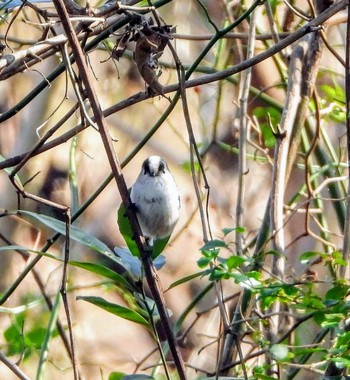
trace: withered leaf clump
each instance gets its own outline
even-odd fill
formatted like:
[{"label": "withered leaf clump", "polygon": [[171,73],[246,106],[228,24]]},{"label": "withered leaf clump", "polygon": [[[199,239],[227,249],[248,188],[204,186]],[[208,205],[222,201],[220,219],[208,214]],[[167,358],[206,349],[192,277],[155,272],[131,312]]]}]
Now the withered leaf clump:
[{"label": "withered leaf clump", "polygon": [[158,59],[162,54],[169,40],[170,26],[150,27],[146,26],[135,35],[136,45],[134,55],[134,59],[142,77],[152,91],[156,94],[164,95],[164,91],[163,86],[159,83],[157,70],[158,68]]},{"label": "withered leaf clump", "polygon": [[159,26],[155,25],[152,19],[147,20],[142,16],[133,14],[131,20],[124,33],[117,41],[112,53],[112,57],[118,60],[121,58],[127,47],[128,41],[136,41],[134,53],[134,60],[142,77],[148,86],[148,90],[157,95],[164,95],[164,87],[159,83],[158,78],[160,74],[159,70],[158,59],[162,54],[170,38],[171,26],[167,25],[163,25]]}]

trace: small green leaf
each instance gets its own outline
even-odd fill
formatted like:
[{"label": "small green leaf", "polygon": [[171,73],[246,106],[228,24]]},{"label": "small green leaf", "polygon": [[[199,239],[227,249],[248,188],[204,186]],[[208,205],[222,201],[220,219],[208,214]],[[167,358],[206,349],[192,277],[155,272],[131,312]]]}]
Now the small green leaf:
[{"label": "small green leaf", "polygon": [[269,124],[267,123],[261,123],[260,125],[260,129],[263,139],[265,147],[269,148],[273,148],[274,147],[276,143],[276,139],[273,133]]},{"label": "small green leaf", "polygon": [[202,271],[186,276],[172,283],[167,290],[169,290],[187,282],[188,282],[198,277],[204,276],[203,275],[207,272],[206,271]]},{"label": "small green leaf", "polygon": [[208,251],[217,248],[223,247],[227,247],[227,245],[223,240],[213,239],[215,240],[208,241],[205,245],[200,248],[201,251]]},{"label": "small green leaf", "polygon": [[273,107],[256,107],[253,112],[253,115],[258,119],[261,132],[264,142],[264,146],[271,148],[275,146],[276,140],[272,130],[272,128],[276,130],[281,118],[281,111]]},{"label": "small green leaf", "polygon": [[200,268],[204,268],[208,266],[212,260],[211,258],[205,257],[201,257],[201,258],[197,260],[197,264],[199,267]]},{"label": "small green leaf", "polygon": [[246,232],[246,229],[243,227],[238,227],[234,228],[223,228],[222,230],[224,234],[224,236],[226,236],[232,232],[236,231],[234,232],[241,234],[242,234]]},{"label": "small green leaf", "polygon": [[311,251],[307,251],[300,255],[299,259],[302,264],[307,264],[313,259],[320,256],[322,254],[319,252]]},{"label": "small green leaf", "polygon": [[346,120],[346,114],[345,109],[342,108],[337,106],[334,106],[329,114],[328,114],[331,119],[339,123],[344,123]]},{"label": "small green leaf", "polygon": [[[182,168],[187,172],[190,173],[191,171],[191,165],[190,161],[186,161],[182,164]],[[195,172],[199,172],[200,168],[200,166],[198,162],[195,162],[194,164],[194,168]]]},{"label": "small green leaf", "polygon": [[108,380],[121,380],[125,375],[125,373],[119,372],[111,372],[109,375]]},{"label": "small green leaf", "polygon": [[83,300],[91,303],[115,315],[127,320],[149,327],[148,321],[138,313],[128,308],[112,303],[111,303],[100,297],[90,296],[78,296],[76,300]]},{"label": "small green leaf", "polygon": [[333,263],[337,265],[346,266],[347,264],[347,263],[343,258],[342,252],[338,251],[333,251],[335,252],[332,252]]},{"label": "small green leaf", "polygon": [[[131,253],[136,257],[140,257],[140,253],[136,244],[134,238],[133,232],[128,218],[127,218],[124,206],[122,202],[117,213],[117,218],[119,229]],[[171,236],[161,239],[155,241],[152,250],[152,257],[153,259],[159,256],[164,250]]]},{"label": "small green leaf", "polygon": [[230,256],[226,261],[227,266],[229,270],[237,268],[241,265],[246,262],[246,259],[242,257],[238,256]]},{"label": "small green leaf", "polygon": [[261,288],[261,284],[260,280],[258,280],[254,277],[257,277],[255,273],[253,272],[252,271],[251,275],[247,274],[235,273],[231,273],[230,275],[235,281],[238,284],[244,288],[250,289],[251,291],[255,291],[260,288]]},{"label": "small green leaf", "polygon": [[224,279],[228,279],[230,278],[230,274],[225,270],[223,270],[217,267],[218,268],[214,268],[210,273],[209,278],[210,281],[214,281]]},{"label": "small green leaf", "polygon": [[258,374],[254,373],[254,379],[259,380],[277,380],[275,379],[277,378],[273,377],[263,374]]},{"label": "small green leaf", "polygon": [[344,319],[344,315],[339,313],[335,313],[333,314],[326,314],[325,313],[323,322],[321,324],[322,327],[327,328],[334,328],[338,326],[340,322]]},{"label": "small green leaf", "polygon": [[328,99],[332,101],[336,101],[342,104],[345,104],[345,92],[343,86],[337,85],[336,84],[333,86],[326,84],[320,86],[323,91],[328,97]]},{"label": "small green leaf", "polygon": [[349,290],[349,286],[345,284],[336,284],[336,285],[327,291],[326,296],[325,295],[326,300],[340,300],[344,299],[347,294]]},{"label": "small green leaf", "polygon": [[216,259],[218,255],[220,252],[220,250],[218,249],[213,249],[211,250],[202,250],[201,252],[203,256],[211,260],[212,260]]},{"label": "small green leaf", "polygon": [[108,380],[155,380],[154,377],[147,375],[142,374],[138,374],[126,375],[125,373],[119,372],[113,372],[109,374]]}]

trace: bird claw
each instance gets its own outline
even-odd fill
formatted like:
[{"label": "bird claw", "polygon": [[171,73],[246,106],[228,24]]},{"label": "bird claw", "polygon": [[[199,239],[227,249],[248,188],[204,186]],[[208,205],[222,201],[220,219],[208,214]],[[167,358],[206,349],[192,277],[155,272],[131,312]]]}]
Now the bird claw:
[{"label": "bird claw", "polygon": [[152,256],[153,251],[153,247],[152,246],[148,244],[148,240],[146,238],[146,243],[144,251],[143,259],[150,259]]}]

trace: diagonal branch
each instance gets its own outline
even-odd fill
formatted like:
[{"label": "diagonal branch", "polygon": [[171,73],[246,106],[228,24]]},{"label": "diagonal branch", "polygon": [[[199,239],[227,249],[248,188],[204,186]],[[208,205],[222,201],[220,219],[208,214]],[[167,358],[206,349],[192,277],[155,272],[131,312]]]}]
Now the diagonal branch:
[{"label": "diagonal branch", "polygon": [[79,69],[79,73],[87,94],[94,115],[95,121],[98,127],[114,177],[133,231],[136,243],[141,254],[148,283],[159,312],[161,321],[164,328],[169,345],[180,379],[186,379],[185,368],[178,346],[170,325],[162,291],[158,283],[158,277],[154,267],[148,256],[147,248],[133,207],[131,207],[131,203],[127,187],[123,176],[118,158],[114,150],[111,138],[109,134],[108,127],[98,100],[95,89],[92,84],[92,76],[87,66],[83,52],[70,20],[66,9],[63,0],[53,0],[54,4],[58,13],[72,49],[73,54]]}]

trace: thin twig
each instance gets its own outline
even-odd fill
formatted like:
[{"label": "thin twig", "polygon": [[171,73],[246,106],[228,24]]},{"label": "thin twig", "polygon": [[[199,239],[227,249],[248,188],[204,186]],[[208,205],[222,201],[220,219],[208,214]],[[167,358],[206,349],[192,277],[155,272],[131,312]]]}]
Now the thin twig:
[{"label": "thin twig", "polygon": [[0,361],[6,365],[19,379],[24,380],[30,380],[30,378],[25,374],[24,374],[18,366],[7,358],[1,351],[0,353]]},{"label": "thin twig", "polygon": [[[244,219],[243,214],[244,208],[245,186],[245,177],[247,173],[247,168],[246,147],[248,135],[248,117],[247,119],[248,106],[249,90],[251,82],[251,74],[252,68],[249,68],[242,73],[240,89],[239,88],[240,96],[239,121],[240,121],[239,145],[238,174],[238,189],[236,211],[236,226],[240,227],[244,226]],[[255,47],[256,24],[255,26],[256,12],[252,12],[249,25],[250,25],[246,59],[253,58]],[[236,247],[238,256],[243,254],[243,236],[240,232],[236,232]]]}]

